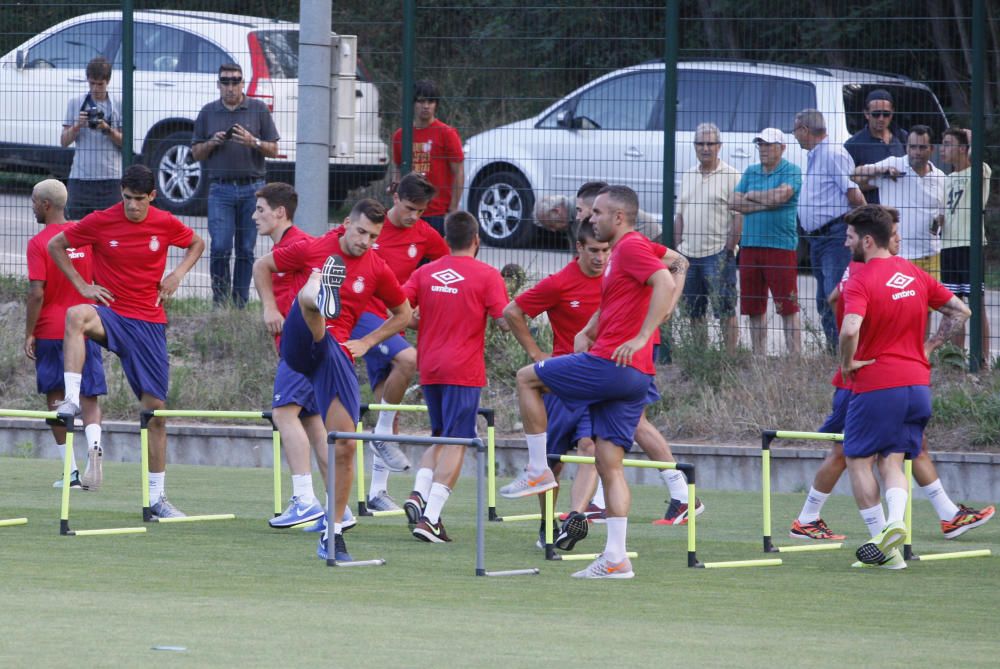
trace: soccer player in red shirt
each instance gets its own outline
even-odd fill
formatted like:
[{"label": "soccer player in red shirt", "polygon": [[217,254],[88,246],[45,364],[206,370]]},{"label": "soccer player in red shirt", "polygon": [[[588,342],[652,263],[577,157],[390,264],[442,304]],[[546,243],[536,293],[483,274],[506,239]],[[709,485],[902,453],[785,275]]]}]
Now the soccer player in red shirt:
[{"label": "soccer player in red shirt", "polygon": [[[134,165],[126,169],[121,180],[123,202],[89,215],[51,239],[48,245],[49,254],[84,299],[98,304],[78,304],[67,311],[64,342],[65,398],[57,410],[63,413],[79,413],[81,374],[85,360],[85,337],[93,340],[119,356],[126,379],[145,410],[155,410],[165,408],[169,378],[164,301],[172,296],[205,249],[202,239],[170,213],[151,206],[156,195],[154,174],[144,165]],[[184,516],[167,500],[165,492],[166,444],[165,418],[152,418],[148,425],[149,451],[149,488],[150,510],[158,518]],[[88,283],[72,265],[66,250],[87,245],[92,248],[94,283]],[[187,249],[186,253],[175,269],[164,276],[169,246]]]},{"label": "soccer player in red shirt", "polygon": [[[33,212],[37,222],[45,227],[28,242],[27,251],[29,287],[28,292],[24,352],[35,364],[38,392],[46,395],[47,406],[53,411],[64,398],[63,343],[66,310],[71,306],[87,301],[73,288],[46,251],[49,240],[69,226],[64,217],[64,209],[67,199],[67,188],[57,179],[45,179],[34,186],[31,198]],[[107,393],[100,348],[95,342],[88,340],[81,387],[81,410],[88,447],[87,468],[81,480],[74,453],[70,486],[96,491],[102,484],[101,414],[97,396]],[[92,282],[92,266],[89,247],[67,249],[71,262],[86,282]],[[59,450],[66,448],[66,428],[54,423],[51,428]],[[60,478],[54,485],[61,488],[64,481]]]},{"label": "soccer player in red shirt", "polygon": [[[443,234],[444,215],[459,208],[464,184],[464,156],[461,139],[454,128],[442,122],[436,116],[441,95],[437,85],[433,80],[418,80],[414,86],[414,109],[412,147],[412,171],[424,176],[436,187],[437,193],[424,212],[424,218],[434,229]],[[400,165],[402,161],[402,128],[393,134],[393,183],[400,182]]]},{"label": "soccer player in red shirt", "polygon": [[[504,280],[496,269],[475,258],[479,248],[478,223],[469,212],[459,211],[447,215],[444,235],[452,254],[420,267],[412,274],[403,288],[417,315],[418,333],[418,366],[433,435],[457,438],[475,438],[481,388],[486,384],[485,355],[485,335],[488,318],[492,317],[499,327],[506,330],[508,326],[502,317],[508,297]],[[424,452],[415,480],[414,490],[404,504],[414,537],[430,543],[450,542],[441,519],[441,512],[459,476],[467,447],[436,445]]]},{"label": "soccer player in red shirt", "polygon": [[[402,329],[410,319],[411,309],[393,273],[377,254],[369,252],[381,232],[386,210],[373,199],[363,199],[356,204],[343,225],[314,240],[301,240],[289,246],[275,249],[254,263],[254,280],[261,297],[266,325],[272,334],[281,334],[281,356],[290,369],[306,376],[312,384],[318,407],[328,431],[354,432],[360,413],[360,392],[352,361]],[[333,501],[335,518],[343,518],[351,488],[355,458],[355,442],[341,439],[336,442],[336,497]],[[310,276],[289,309],[287,318],[282,318],[271,284],[272,273],[310,271]],[[390,317],[383,325],[360,339],[351,339],[350,334],[358,318],[374,297],[389,305]],[[335,560],[351,561],[342,536],[342,522],[334,522]],[[327,533],[325,529],[316,552],[321,559],[328,558]]]},{"label": "soccer player in red shirt", "polygon": [[[393,205],[386,214],[387,222],[373,247],[374,252],[384,259],[402,286],[422,261],[436,259],[448,255],[449,249],[441,235],[420,217],[435,195],[436,188],[420,174],[410,173],[401,180],[393,196]],[[369,383],[377,401],[393,405],[400,404],[416,373],[417,352],[403,336],[395,335],[369,350],[364,356]],[[372,465],[372,474],[367,503],[369,509],[379,511],[399,510],[399,506],[387,492],[389,471],[405,471],[410,465],[408,458],[392,441],[369,442],[375,454]],[[386,306],[374,299],[356,323],[351,337],[359,339],[380,326],[386,319]],[[374,431],[377,435],[395,433],[396,411],[380,411]]]},{"label": "soccer player in red shirt", "polygon": [[[500,492],[509,498],[537,494],[558,486],[547,462],[545,433],[547,422],[542,394],[547,390],[561,398],[570,408],[581,405],[589,407],[595,435],[597,468],[606,492],[608,537],[605,551],[589,566],[573,575],[579,578],[630,578],[635,576],[625,552],[630,495],[622,464],[624,453],[629,450],[652,384],[654,371],[651,352],[653,331],[671,314],[682,292],[686,260],[669,249],[662,257],[652,243],[634,230],[638,208],[638,197],[629,187],[609,186],[597,194],[591,215],[597,238],[611,243],[612,253],[605,271],[600,307],[574,341],[575,354],[560,356],[522,368],[518,373],[518,394],[530,460],[524,474]],[[676,267],[676,281],[670,269]]]},{"label": "soccer player in red shirt", "polygon": [[[971,314],[968,308],[939,282],[907,261],[890,253],[892,215],[879,205],[866,205],[848,214],[845,245],[852,250],[853,261],[865,262],[865,267],[851,277],[843,290],[844,316],[840,337],[841,370],[853,390],[846,417],[843,447],[855,499],[872,536],[856,552],[859,562],[854,566],[875,565],[898,570],[906,566],[898,547],[905,540],[907,529],[903,520],[907,498],[907,482],[902,467],[905,453],[915,455],[920,452],[923,430],[931,416],[930,367],[927,356],[959,330]],[[943,313],[938,332],[924,342],[929,307]],[[885,489],[887,517],[883,516],[879,484],[871,469],[877,462]]]}]

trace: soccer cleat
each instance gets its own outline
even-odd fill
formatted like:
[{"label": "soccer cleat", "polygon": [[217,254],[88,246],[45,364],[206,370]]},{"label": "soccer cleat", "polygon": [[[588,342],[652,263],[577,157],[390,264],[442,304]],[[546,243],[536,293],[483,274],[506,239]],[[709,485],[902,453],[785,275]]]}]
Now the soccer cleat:
[{"label": "soccer cleat", "polygon": [[371,511],[397,511],[402,509],[393,498],[385,490],[381,490],[373,497],[369,497],[366,504],[367,508]]},{"label": "soccer cleat", "polygon": [[630,579],[634,577],[631,562],[627,557],[619,563],[611,563],[601,554],[586,568],[571,575],[575,578],[583,578],[594,579],[598,578],[621,579]]},{"label": "soccer cleat", "polygon": [[445,531],[443,523],[439,517],[438,523],[432,523],[424,516],[422,516],[412,531],[413,536],[423,541],[430,543],[441,543],[452,542]]},{"label": "soccer cleat", "polygon": [[[341,527],[341,531],[345,532],[357,525],[357,520],[349,508],[345,508],[345,512],[342,517]],[[308,533],[325,532],[327,528],[327,522],[325,512],[316,522],[311,525],[304,527],[303,531]]]},{"label": "soccer cleat", "polygon": [[[342,534],[334,534],[334,559],[338,562],[349,562],[353,561],[352,556],[348,553],[344,539]],[[317,549],[317,556],[323,560],[328,560],[327,541],[327,533],[325,530],[321,535]]]},{"label": "soccer cleat", "polygon": [[[73,470],[70,477],[70,489],[85,489],[82,484],[80,478],[79,470]],[[53,488],[63,488],[63,479],[60,478],[53,483]]]},{"label": "soccer cleat", "polygon": [[541,494],[548,490],[556,488],[558,484],[551,469],[546,467],[540,475],[531,475],[526,468],[520,476],[500,489],[500,493],[503,497],[514,499]]},{"label": "soccer cleat", "polygon": [[408,458],[395,442],[376,440],[370,442],[372,449],[383,461],[390,471],[397,472],[405,471],[411,468],[411,464]]},{"label": "soccer cleat", "polygon": [[[657,525],[686,525],[688,521],[688,503],[683,503],[677,499],[670,499],[668,508],[663,519],[654,520],[652,524]],[[696,497],[695,510],[695,515],[700,515],[704,512],[705,507],[701,500]]]},{"label": "soccer cleat", "polygon": [[866,564],[875,565],[885,564],[890,558],[891,552],[904,542],[906,537],[906,525],[902,522],[896,521],[890,523],[878,534],[860,546],[856,551],[856,556],[858,560]]},{"label": "soccer cleat", "polygon": [[969,530],[984,524],[990,520],[995,513],[995,507],[990,505],[980,510],[974,509],[963,504],[959,504],[959,510],[950,521],[941,521],[941,528],[946,539],[953,539],[960,536]]},{"label": "soccer cleat", "polygon": [[588,520],[585,514],[577,512],[572,512],[564,522],[554,542],[555,547],[563,551],[571,551],[577,543],[588,535]]},{"label": "soccer cleat", "polygon": [[88,449],[88,462],[84,473],[80,479],[81,485],[89,491],[95,491],[99,490],[103,482],[103,469],[102,465],[103,457],[103,451],[101,447]]},{"label": "soccer cleat", "polygon": [[293,496],[288,506],[282,514],[269,520],[268,523],[273,528],[282,529],[313,521],[324,516],[324,511],[322,507],[314,497],[311,502],[306,502],[297,496]]},{"label": "soccer cleat", "polygon": [[606,509],[591,502],[583,513],[587,516],[588,521],[597,524],[602,524],[606,523]]},{"label": "soccer cleat", "polygon": [[81,410],[79,405],[68,399],[64,399],[55,407],[55,413],[58,415],[71,415],[75,417],[81,415]]},{"label": "soccer cleat", "polygon": [[[544,521],[541,521],[538,536],[536,542],[536,548],[543,550],[545,549],[546,542]],[[554,519],[552,532],[553,542],[559,536],[560,530],[558,523]],[[574,512],[570,512],[567,516],[572,514]]]},{"label": "soccer cleat", "polygon": [[339,317],[341,309],[341,303],[339,291],[346,277],[347,270],[343,260],[338,255],[330,255],[323,265],[320,286],[316,299],[316,307],[326,319],[335,319]]},{"label": "soccer cleat", "polygon": [[164,518],[171,518],[186,517],[186,514],[182,512],[170,503],[164,495],[161,495],[157,502],[150,506],[150,510],[155,519]]},{"label": "soccer cleat", "polygon": [[409,527],[411,531],[416,527],[420,520],[426,507],[426,502],[419,492],[413,491],[403,505],[407,518]]},{"label": "soccer cleat", "polygon": [[816,520],[810,523],[801,523],[797,518],[794,522],[789,532],[789,536],[794,539],[825,540],[831,540],[838,541],[846,539],[845,535],[837,534],[833,533],[827,525],[820,517]]},{"label": "soccer cleat", "polygon": [[907,568],[907,564],[898,548],[894,548],[889,553],[885,561],[875,564],[867,564],[860,561],[855,562],[850,566],[853,568],[873,568],[878,567],[891,570],[898,570]]}]

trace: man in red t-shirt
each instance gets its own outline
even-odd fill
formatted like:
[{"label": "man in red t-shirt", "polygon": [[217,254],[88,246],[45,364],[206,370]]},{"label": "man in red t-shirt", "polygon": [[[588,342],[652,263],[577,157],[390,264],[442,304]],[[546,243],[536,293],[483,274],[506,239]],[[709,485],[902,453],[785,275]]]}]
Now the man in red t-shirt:
[{"label": "man in red t-shirt", "polygon": [[[85,338],[92,339],[119,356],[126,379],[145,410],[164,409],[168,390],[169,370],[166,342],[166,315],[162,302],[172,296],[205,249],[202,239],[171,214],[151,206],[156,195],[154,174],[144,165],[134,165],[126,169],[121,180],[123,202],[105,210],[92,213],[51,239],[48,245],[49,254],[84,299],[99,304],[78,304],[67,311],[64,342],[65,398],[57,410],[61,413],[79,413],[81,374],[85,360]],[[167,500],[165,492],[166,444],[165,418],[152,418],[148,424],[149,454],[149,509],[154,519],[184,516]],[[86,245],[92,247],[94,283],[88,283],[72,265],[66,250]],[[164,276],[169,246],[187,249],[185,255],[173,271]]]},{"label": "man in red t-shirt", "polygon": [[[437,195],[430,203],[424,213],[424,220],[440,233],[444,233],[443,223],[445,215],[459,208],[464,184],[464,156],[461,140],[456,130],[436,118],[440,96],[437,84],[431,80],[418,80],[414,86],[414,108],[412,150],[412,171],[427,178],[437,188]],[[402,128],[393,134],[393,185],[401,181],[400,167],[402,160]]]},{"label": "man in red t-shirt", "polygon": [[[381,232],[385,214],[384,206],[371,199],[363,199],[356,204],[344,224],[316,239],[303,239],[287,247],[277,248],[254,263],[253,277],[262,301],[265,324],[272,334],[281,334],[281,356],[290,369],[306,376],[312,384],[318,408],[328,431],[354,432],[360,413],[360,393],[353,365],[354,359],[403,329],[410,318],[410,307],[392,271],[377,254],[369,252]],[[351,488],[356,451],[354,441],[341,439],[336,442],[336,496],[333,502],[334,518],[343,518]],[[309,270],[310,276],[291,305],[286,318],[280,313],[272,283],[272,274]],[[351,339],[350,334],[358,318],[374,297],[389,305],[390,318],[380,327],[360,339]],[[351,561],[342,536],[342,522],[334,522],[334,560]],[[328,559],[328,531],[324,530],[316,553],[322,559]]]},{"label": "man in red t-shirt", "polygon": [[[485,354],[485,335],[488,317],[504,330],[508,327],[502,316],[508,297],[504,280],[497,270],[475,258],[479,248],[478,223],[467,211],[449,213],[445,223],[446,239],[452,254],[420,267],[412,274],[403,288],[418,317],[418,366],[433,435],[454,438],[475,438],[481,388],[486,385]],[[441,512],[460,474],[466,446],[435,445],[424,452],[416,477],[413,491],[404,504],[414,537],[430,543],[450,542],[441,519]]]},{"label": "man in red t-shirt", "polygon": [[[64,398],[63,353],[63,338],[66,312],[69,307],[85,301],[59,270],[47,252],[47,244],[52,237],[69,227],[64,217],[64,209],[67,199],[67,189],[59,180],[45,179],[34,186],[31,198],[33,212],[38,223],[46,226],[28,242],[27,257],[29,285],[25,333],[24,352],[35,364],[38,393],[45,393],[48,409],[54,410]],[[88,447],[87,468],[81,480],[74,453],[70,454],[73,464],[70,483],[71,487],[98,490],[103,480],[101,438],[101,411],[96,397],[107,393],[100,348],[95,342],[88,340],[81,387],[81,410]],[[89,247],[66,250],[72,263],[86,282],[92,281],[92,266]],[[66,428],[52,423],[51,429],[59,450],[66,448]],[[61,478],[53,485],[60,488],[64,483]]]},{"label": "man in red t-shirt", "polygon": [[[851,382],[853,393],[847,409],[843,448],[857,505],[872,537],[855,551],[859,561],[855,566],[874,565],[899,570],[907,566],[897,547],[904,542],[908,529],[903,521],[908,492],[902,465],[905,454],[918,455],[924,428],[931,415],[929,355],[959,329],[971,314],[968,308],[936,279],[890,251],[892,213],[878,205],[866,205],[848,214],[846,244],[851,249],[853,260],[865,263],[865,267],[850,277],[843,290],[844,314],[840,336],[841,371],[846,381]],[[929,307],[941,312],[943,317],[938,332],[924,342]],[[885,490],[887,517],[883,515],[879,484],[872,471],[876,458]]]},{"label": "man in red t-shirt", "polygon": [[[605,551],[589,566],[573,575],[579,578],[631,578],[634,574],[626,553],[626,536],[630,497],[622,463],[625,452],[629,450],[652,385],[654,370],[651,351],[653,331],[670,315],[682,292],[687,260],[670,249],[661,254],[658,247],[634,230],[639,201],[635,192],[624,186],[607,186],[596,196],[591,216],[597,239],[609,241],[613,249],[604,276],[600,306],[573,343],[577,353],[548,359],[520,369],[517,376],[519,400],[530,460],[523,475],[501,490],[501,495],[514,498],[537,494],[558,486],[547,462],[545,430],[548,424],[542,394],[549,390],[570,407],[588,406],[596,445],[596,465],[606,492],[608,537]],[[667,267],[675,268],[677,281]]]}]

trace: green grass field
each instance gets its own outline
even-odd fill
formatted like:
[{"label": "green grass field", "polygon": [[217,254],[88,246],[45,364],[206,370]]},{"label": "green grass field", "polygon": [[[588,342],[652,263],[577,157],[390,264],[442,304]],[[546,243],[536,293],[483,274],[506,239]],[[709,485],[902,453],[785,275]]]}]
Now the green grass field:
[{"label": "green grass field", "polygon": [[[0,457],[0,518],[29,517],[28,526],[0,528],[0,666],[289,667],[320,663],[340,667],[461,666],[689,667],[861,666],[996,667],[995,615],[1000,573],[1000,520],[978,528],[953,543],[943,540],[928,502],[916,500],[914,546],[918,553],[991,547],[995,557],[910,564],[904,572],[849,569],[864,529],[850,498],[832,497],[823,514],[831,526],[848,534],[848,550],[783,555],[784,566],[752,569],[698,570],[686,568],[686,530],[648,524],[662,513],[663,488],[636,487],[628,548],[639,552],[632,581],[579,581],[568,576],[585,563],[545,562],[535,545],[537,522],[487,526],[487,569],[541,567],[539,576],[492,578],[474,577],[474,480],[463,479],[444,514],[453,544],[428,546],[410,537],[402,518],[365,519],[345,537],[355,559],[385,557],[384,568],[328,568],[315,556],[316,536],[295,530],[272,531],[265,522],[272,508],[269,470],[172,466],[167,485],[171,501],[190,514],[236,512],[236,521],[149,527],[146,535],[99,537],[58,536],[59,492],[49,486],[60,473],[59,462]],[[700,491],[708,509],[699,519],[698,555],[702,561],[762,558],[759,494]],[[100,493],[72,491],[71,520],[73,529],[139,525],[139,473],[136,464],[108,464]],[[791,543],[781,539],[801,502],[801,495],[776,495],[773,501],[776,544]],[[596,525],[577,550],[598,552],[603,548],[605,529]],[[534,512],[534,500],[500,505],[501,514]],[[392,476],[393,493],[401,498],[411,482],[408,476]],[[154,646],[182,646],[185,652],[155,651]]]}]

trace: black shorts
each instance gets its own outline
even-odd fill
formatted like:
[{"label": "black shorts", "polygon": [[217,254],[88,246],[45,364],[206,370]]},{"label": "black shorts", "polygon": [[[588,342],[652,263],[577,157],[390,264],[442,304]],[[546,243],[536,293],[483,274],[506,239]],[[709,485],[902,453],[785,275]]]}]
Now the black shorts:
[{"label": "black shorts", "polygon": [[[943,249],[941,253],[941,281],[947,289],[957,296],[968,297],[970,293],[970,247],[964,246]],[[982,289],[985,290],[985,284]]]}]

